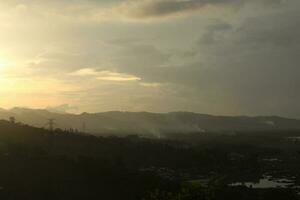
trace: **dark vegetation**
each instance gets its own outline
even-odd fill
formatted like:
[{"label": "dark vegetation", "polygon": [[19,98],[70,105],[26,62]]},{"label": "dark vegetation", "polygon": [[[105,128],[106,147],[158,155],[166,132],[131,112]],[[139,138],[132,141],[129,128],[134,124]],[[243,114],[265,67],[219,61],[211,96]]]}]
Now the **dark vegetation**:
[{"label": "dark vegetation", "polygon": [[[240,200],[273,199],[298,199],[297,190],[291,187],[287,188],[276,188],[260,189],[243,186],[233,187],[228,184],[236,182],[257,182],[265,173],[274,177],[293,177],[296,186],[300,181],[300,144],[296,141],[287,138],[300,136],[300,131],[293,131],[245,132],[232,135],[222,135],[214,133],[177,134],[167,134],[164,139],[141,138],[134,135],[121,138],[117,137],[96,137],[81,133],[71,133],[66,131],[58,130],[52,132],[19,124],[14,124],[4,121],[0,121],[0,199],[47,200],[90,199],[119,200],[207,200],[236,199]],[[269,162],[268,159],[275,159],[279,162]],[[200,179],[207,182],[199,182]]]}]

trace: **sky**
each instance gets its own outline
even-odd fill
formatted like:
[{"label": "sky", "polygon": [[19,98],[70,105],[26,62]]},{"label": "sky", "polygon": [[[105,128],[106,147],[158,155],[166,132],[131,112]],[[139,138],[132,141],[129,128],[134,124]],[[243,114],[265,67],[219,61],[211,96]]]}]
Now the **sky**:
[{"label": "sky", "polygon": [[220,115],[278,115],[300,119],[300,0],[50,0],[0,0],[0,108],[24,107],[58,109],[64,111],[77,113],[84,112],[98,112],[114,110],[159,112],[188,111]]}]

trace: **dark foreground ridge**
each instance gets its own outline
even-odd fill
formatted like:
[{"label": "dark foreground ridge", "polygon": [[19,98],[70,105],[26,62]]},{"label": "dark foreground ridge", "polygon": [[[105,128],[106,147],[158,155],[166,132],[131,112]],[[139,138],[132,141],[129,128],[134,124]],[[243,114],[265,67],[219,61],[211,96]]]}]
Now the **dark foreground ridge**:
[{"label": "dark foreground ridge", "polygon": [[[297,139],[300,135],[299,131],[258,133],[254,132],[233,135],[195,134],[189,134],[181,138],[176,137],[167,139],[148,139],[133,135],[121,138],[115,137],[98,137],[84,134],[79,132],[75,133],[59,130],[51,132],[44,129],[30,127],[26,125],[10,123],[6,121],[0,121],[0,199],[49,200],[103,199],[108,200],[221,200],[225,199],[252,200],[260,199],[281,200],[289,200],[298,199],[298,191],[297,186],[300,182],[300,146]],[[256,187],[256,183],[266,175],[270,176],[273,180],[281,178],[289,179],[290,183],[288,187]],[[254,184],[247,185],[248,181]]]}]

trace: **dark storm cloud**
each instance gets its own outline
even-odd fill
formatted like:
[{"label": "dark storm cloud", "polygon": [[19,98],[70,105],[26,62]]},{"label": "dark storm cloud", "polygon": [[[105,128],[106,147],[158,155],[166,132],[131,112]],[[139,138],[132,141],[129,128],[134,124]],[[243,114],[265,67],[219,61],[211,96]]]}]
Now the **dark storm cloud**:
[{"label": "dark storm cloud", "polygon": [[169,62],[172,56],[164,57],[165,53],[161,52],[157,47],[123,43],[123,50],[117,57],[118,62],[122,69],[140,77],[146,82],[168,83],[177,86],[176,93],[194,100],[204,101],[202,105],[198,105],[198,111],[205,110],[210,103],[215,101],[215,105],[223,105],[223,112],[228,113],[251,114],[274,114],[295,117],[300,117],[300,109],[294,106],[300,101],[300,94],[298,90],[300,83],[299,75],[300,71],[300,42],[299,38],[300,32],[300,18],[298,10],[299,2],[295,1],[286,2],[276,1],[265,1],[264,4],[275,5],[247,17],[240,13],[237,17],[242,15],[243,19],[236,23],[218,20],[206,26],[196,46],[188,51],[182,58],[184,60],[183,64],[176,64]]},{"label": "dark storm cloud", "polygon": [[128,4],[129,12],[130,10],[129,16],[137,18],[149,18],[165,16],[170,16],[176,14],[185,13],[198,10],[202,8],[207,5],[232,4],[232,3],[237,4],[241,3],[244,0],[188,0],[184,1],[180,0],[148,0],[138,2],[140,1],[129,2]]},{"label": "dark storm cloud", "polygon": [[[124,1],[123,6],[124,10],[127,16],[141,20],[145,18],[156,18],[173,16],[174,15],[190,13],[194,11],[197,11],[207,6],[217,6],[224,7],[229,6],[238,7],[250,1],[242,0],[144,0],[142,1]],[[266,6],[280,4],[283,0],[261,0],[259,1],[255,0],[250,3],[259,2],[263,5],[268,5]]]},{"label": "dark storm cloud", "polygon": [[[295,106],[300,99],[300,93],[297,91],[300,86],[300,79],[298,78],[300,71],[300,42],[299,38],[300,32],[300,19],[298,8],[299,4],[296,0],[285,5],[279,10],[262,15],[244,19],[238,26],[233,27],[224,23],[219,23],[214,26],[210,26],[201,38],[195,51],[189,55],[201,55],[205,54],[206,58],[211,54],[217,59],[213,61],[208,59],[205,61],[210,67],[205,76],[210,78],[210,82],[214,82],[218,87],[223,89],[224,95],[229,94],[233,97],[233,101],[246,113],[265,113],[269,114],[276,113],[280,115],[286,115],[294,117],[299,117],[300,113],[299,107]],[[208,88],[212,89],[208,83]]]}]

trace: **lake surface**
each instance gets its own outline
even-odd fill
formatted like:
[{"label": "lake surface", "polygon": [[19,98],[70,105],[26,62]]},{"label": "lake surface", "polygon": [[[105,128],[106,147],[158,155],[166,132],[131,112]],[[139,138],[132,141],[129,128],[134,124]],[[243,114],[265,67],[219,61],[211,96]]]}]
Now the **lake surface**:
[{"label": "lake surface", "polygon": [[260,179],[258,183],[251,182],[247,182],[243,183],[239,182],[230,184],[230,186],[239,186],[244,185],[248,187],[257,188],[286,188],[294,185],[294,181],[289,179],[284,178],[280,179],[275,179],[270,176],[265,176],[261,179]]}]

